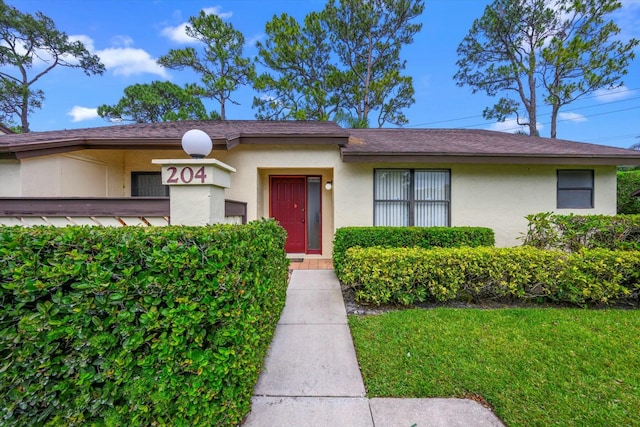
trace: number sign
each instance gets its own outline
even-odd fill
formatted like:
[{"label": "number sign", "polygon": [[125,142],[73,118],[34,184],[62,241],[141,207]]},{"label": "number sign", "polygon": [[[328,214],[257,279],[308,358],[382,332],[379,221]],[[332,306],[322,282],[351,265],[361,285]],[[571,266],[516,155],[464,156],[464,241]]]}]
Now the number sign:
[{"label": "number sign", "polygon": [[210,177],[206,166],[198,166],[194,167],[188,166],[169,166],[163,169],[163,183],[170,185],[193,185],[210,184],[211,179],[206,179]]}]

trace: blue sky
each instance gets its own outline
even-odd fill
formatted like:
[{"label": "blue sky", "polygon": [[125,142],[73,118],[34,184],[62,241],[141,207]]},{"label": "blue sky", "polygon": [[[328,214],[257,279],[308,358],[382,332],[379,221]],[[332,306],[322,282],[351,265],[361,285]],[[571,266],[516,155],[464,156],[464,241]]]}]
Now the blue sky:
[{"label": "blue sky", "polygon": [[[197,15],[202,8],[218,14],[243,33],[246,39],[245,56],[254,57],[257,52],[255,42],[264,38],[264,25],[275,14],[287,13],[301,21],[308,12],[321,10],[326,2],[318,0],[254,0],[212,1],[188,0],[4,0],[25,13],[40,11],[52,18],[60,30],[83,41],[92,52],[99,55],[107,70],[104,75],[87,77],[81,71],[58,68],[43,78],[38,87],[45,91],[44,107],[31,115],[31,130],[38,131],[103,126],[109,124],[94,113],[98,105],[117,103],[127,86],[138,83],[149,83],[154,80],[169,80],[180,85],[198,80],[190,72],[163,69],[154,60],[170,50],[187,46],[183,28],[189,17]],[[470,28],[474,19],[479,18],[490,0],[427,0],[425,11],[420,19],[424,26],[412,45],[404,47],[402,54],[407,61],[406,75],[413,76],[416,103],[406,111],[410,123],[405,127],[446,128],[468,128],[515,131],[513,122],[493,123],[482,118],[482,110],[496,101],[481,94],[472,94],[469,87],[457,87],[453,79],[456,72],[457,47]],[[627,148],[640,140],[640,49],[636,49],[637,58],[632,64],[621,88],[613,92],[593,94],[564,108],[558,124],[558,138]],[[640,0],[623,0],[623,8],[613,17],[623,31],[622,38],[640,38]],[[252,99],[255,94],[251,88],[243,88],[232,97],[241,105],[227,105],[227,119],[253,119]],[[549,111],[542,108],[539,112],[539,131],[542,136],[549,136]],[[207,103],[208,110],[217,109],[217,104]]]}]

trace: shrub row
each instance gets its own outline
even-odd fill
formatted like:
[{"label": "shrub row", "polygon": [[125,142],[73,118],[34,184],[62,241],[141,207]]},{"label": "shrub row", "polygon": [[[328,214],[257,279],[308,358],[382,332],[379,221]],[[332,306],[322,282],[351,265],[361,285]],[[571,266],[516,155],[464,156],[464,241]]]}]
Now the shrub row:
[{"label": "shrub row", "polygon": [[524,238],[524,244],[542,249],[557,249],[572,252],[578,251],[584,248],[590,249],[603,248],[614,250],[640,250],[640,215],[618,215],[614,216],[596,215],[559,215],[551,213],[539,213],[525,217],[529,222],[527,234]]},{"label": "shrub row", "polygon": [[237,425],[248,412],[253,390],[285,300],[288,264],[283,248],[286,234],[274,221],[259,221],[244,225],[220,225],[207,227],[115,228],[87,227],[49,228],[0,227],[0,401],[0,425],[109,425],[148,426]]},{"label": "shrub row", "polygon": [[507,248],[485,248],[424,249],[418,248],[394,249],[372,248],[351,248],[346,252],[342,282],[355,288],[357,301],[374,305],[391,304],[411,305],[418,302],[460,300],[464,301],[494,299],[508,301],[545,301],[576,304],[605,303],[620,299],[637,298],[640,291],[640,252],[634,251],[585,250],[570,254],[560,251],[541,250],[529,247]]},{"label": "shrub row", "polygon": [[352,247],[385,247],[389,248],[412,247],[432,248],[431,247],[493,246],[495,242],[494,232],[491,228],[475,227],[346,227],[336,230],[333,245],[333,263],[336,274],[340,278],[342,274],[346,251]]}]

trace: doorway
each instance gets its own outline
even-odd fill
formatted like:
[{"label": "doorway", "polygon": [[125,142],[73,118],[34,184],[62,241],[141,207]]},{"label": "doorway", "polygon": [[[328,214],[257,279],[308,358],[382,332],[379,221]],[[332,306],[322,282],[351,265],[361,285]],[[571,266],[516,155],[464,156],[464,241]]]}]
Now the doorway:
[{"label": "doorway", "polygon": [[321,176],[270,176],[270,216],[276,219],[287,232],[288,237],[285,246],[286,253],[322,254],[322,249],[321,186]]}]

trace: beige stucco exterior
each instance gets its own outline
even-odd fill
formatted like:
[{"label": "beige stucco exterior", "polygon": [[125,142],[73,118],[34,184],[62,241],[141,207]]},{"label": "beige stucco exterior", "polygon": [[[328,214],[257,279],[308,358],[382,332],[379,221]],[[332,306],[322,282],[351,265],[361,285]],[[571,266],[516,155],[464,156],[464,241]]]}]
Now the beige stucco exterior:
[{"label": "beige stucco exterior", "polygon": [[[367,226],[373,224],[373,174],[375,168],[447,169],[451,170],[451,199],[450,212],[451,226],[479,226],[492,228],[495,233],[497,246],[513,246],[521,244],[519,237],[526,232],[527,222],[526,215],[542,212],[615,215],[616,211],[616,166],[583,167],[556,165],[435,164],[421,163],[399,164],[382,163],[378,164],[359,164],[345,164],[337,170],[335,181],[336,228],[347,226]],[[591,169],[595,170],[594,209],[556,209],[557,169]]]},{"label": "beige stucco exterior", "polygon": [[[599,214],[616,215],[616,166],[603,166],[590,168],[559,165],[555,166],[539,165],[453,165],[452,169],[451,198],[452,202],[451,221],[453,226],[462,225],[491,227],[494,231],[497,246],[512,246],[521,244],[519,237],[526,232],[527,222],[525,216],[533,213],[546,212],[586,214]],[[594,209],[557,209],[557,169],[594,169]]]},{"label": "beige stucco exterior", "polygon": [[[592,166],[475,164],[389,163],[343,163],[337,145],[309,145],[247,144],[238,146],[228,151],[214,151],[211,156],[237,169],[231,176],[231,187],[225,190],[225,198],[247,203],[248,220],[270,216],[269,180],[271,176],[320,176],[322,181],[322,257],[331,257],[333,235],[337,228],[348,226],[373,226],[373,177],[375,168],[447,169],[451,171],[451,193],[450,216],[452,226],[483,226],[495,230],[497,246],[511,246],[520,244],[519,237],[526,232],[526,215],[541,212],[554,211],[560,213],[571,212],[556,209],[557,169],[593,169],[595,173],[594,209],[570,211],[583,214],[616,214],[616,166]],[[85,150],[71,153],[38,157],[16,161],[3,161],[0,165],[0,196],[47,197],[125,197],[131,196],[131,172],[160,171],[160,165],[152,164],[153,159],[185,159],[187,154],[179,150]],[[324,184],[330,180],[333,184],[332,190],[324,190]]]},{"label": "beige stucco exterior", "polygon": [[21,172],[22,166],[20,162],[16,160],[0,160],[0,197],[22,197],[22,187]]}]

